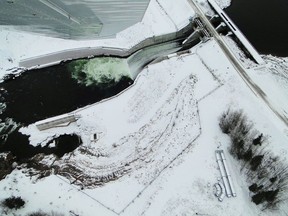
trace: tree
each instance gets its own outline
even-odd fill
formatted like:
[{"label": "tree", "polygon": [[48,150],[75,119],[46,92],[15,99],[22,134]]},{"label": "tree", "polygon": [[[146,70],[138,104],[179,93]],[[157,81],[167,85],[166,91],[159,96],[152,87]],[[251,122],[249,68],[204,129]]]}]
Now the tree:
[{"label": "tree", "polygon": [[277,198],[277,194],[279,193],[279,189],[275,189],[277,190],[266,191],[265,194],[265,200],[268,202],[273,203]]},{"label": "tree", "polygon": [[260,192],[252,196],[252,201],[257,205],[262,204],[260,203],[264,202],[265,196],[265,192]]},{"label": "tree", "polygon": [[246,151],[243,156],[243,160],[247,162],[248,162],[252,159],[253,155],[252,149],[250,149]]},{"label": "tree", "polygon": [[252,172],[253,171],[257,171],[256,170],[259,166],[261,163],[263,159],[264,155],[256,155],[258,156],[254,156],[251,161],[250,163],[251,167]]},{"label": "tree", "polygon": [[263,134],[261,133],[258,137],[253,140],[253,145],[260,145],[261,146],[263,141],[262,137],[263,139]]},{"label": "tree", "polygon": [[232,111],[229,109],[221,115],[219,125],[223,133],[228,134],[234,129],[243,117],[243,112],[241,111]]}]

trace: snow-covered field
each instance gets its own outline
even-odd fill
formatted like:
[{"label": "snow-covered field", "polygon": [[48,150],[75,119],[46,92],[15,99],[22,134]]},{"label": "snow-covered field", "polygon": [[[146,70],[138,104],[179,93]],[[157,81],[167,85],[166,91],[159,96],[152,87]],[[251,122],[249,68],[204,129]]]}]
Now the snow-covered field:
[{"label": "snow-covered field", "polygon": [[[288,211],[286,203],[281,206],[281,210],[276,212],[262,211],[250,201],[249,193],[244,177],[239,171],[239,164],[228,154],[229,138],[221,133],[218,123],[220,114],[229,108],[242,109],[258,130],[268,135],[270,143],[267,148],[280,157],[287,158],[288,129],[261,100],[254,95],[240,77],[215,41],[212,39],[191,49],[189,53],[175,56],[161,62],[149,65],[140,74],[133,85],[118,96],[76,111],[82,118],[66,127],[50,129],[41,132],[33,125],[20,129],[22,133],[30,135],[31,144],[45,143],[57,135],[75,133],[81,136],[83,143],[79,148],[59,159],[49,156],[40,158],[38,163],[47,165],[53,174],[40,180],[30,175],[36,170],[16,169],[0,183],[0,200],[13,195],[22,197],[26,202],[25,208],[14,211],[15,215],[26,215],[40,209],[45,212],[55,211],[67,215],[93,216],[98,215],[159,215],[163,216],[186,215],[236,215],[264,215],[284,215]],[[5,62],[0,70],[2,74],[6,73],[6,68],[16,66],[20,59],[66,48],[103,44],[117,46],[129,46],[140,41],[148,35],[157,35],[173,31],[191,17],[185,0],[178,1],[174,8],[175,1],[152,0],[143,22],[122,32],[114,39],[83,42],[67,41],[2,30],[0,34],[0,41],[5,41],[0,58]],[[256,70],[251,68],[248,74],[268,91],[272,83],[279,86],[277,90],[283,99],[279,105],[286,109],[287,101],[287,60],[268,56],[264,58],[268,62],[267,69]],[[220,175],[215,156],[216,149],[224,149],[237,195],[235,198],[225,198],[223,202],[219,202],[213,193],[213,187]],[[91,142],[90,138],[93,133],[99,134],[99,141]],[[52,44],[50,50],[40,44],[44,42]],[[242,54],[234,47],[234,52],[242,58]],[[223,8],[228,1],[221,1]],[[147,29],[140,34],[139,29]],[[31,46],[33,39],[37,45]],[[243,60],[243,64],[253,65]],[[18,40],[20,45],[13,45]],[[13,215],[10,210],[7,215]]]}]

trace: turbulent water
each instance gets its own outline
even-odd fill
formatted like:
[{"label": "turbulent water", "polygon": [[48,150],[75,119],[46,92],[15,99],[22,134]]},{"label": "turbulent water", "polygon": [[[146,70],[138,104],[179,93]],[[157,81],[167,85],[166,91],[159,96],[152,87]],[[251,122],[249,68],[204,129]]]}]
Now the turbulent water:
[{"label": "turbulent water", "polygon": [[171,42],[159,44],[144,48],[133,54],[127,59],[128,64],[131,71],[132,80],[133,79],[135,79],[139,73],[140,73],[144,66],[148,64],[152,61],[160,57],[165,56],[169,54],[174,53],[180,49],[181,49],[181,43],[174,41],[175,42]]},{"label": "turbulent water", "polygon": [[96,58],[88,60],[84,59],[74,61],[68,64],[68,67],[71,73],[72,77],[78,81],[78,83],[84,84],[87,86],[103,84],[108,85],[111,83],[115,83],[119,82],[122,77],[131,77],[129,68],[126,59],[106,57]]}]

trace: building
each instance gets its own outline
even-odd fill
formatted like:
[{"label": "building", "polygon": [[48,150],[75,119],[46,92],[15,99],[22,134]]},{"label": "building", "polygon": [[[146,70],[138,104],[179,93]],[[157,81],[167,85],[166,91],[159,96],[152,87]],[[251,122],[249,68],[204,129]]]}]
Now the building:
[{"label": "building", "polygon": [[102,37],[113,37],[117,33],[134,24],[142,20],[150,0],[66,0],[0,0],[0,25],[12,26],[19,30],[21,30],[43,34],[48,36],[57,37],[68,39],[92,39]]}]

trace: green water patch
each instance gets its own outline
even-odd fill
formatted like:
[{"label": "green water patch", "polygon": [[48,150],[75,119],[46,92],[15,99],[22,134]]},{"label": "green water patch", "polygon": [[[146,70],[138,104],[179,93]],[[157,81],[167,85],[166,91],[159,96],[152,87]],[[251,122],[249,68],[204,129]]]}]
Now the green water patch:
[{"label": "green water patch", "polygon": [[117,83],[124,77],[131,78],[130,70],[126,59],[117,58],[109,57],[97,57],[99,58],[87,59],[82,59],[73,61],[67,64],[68,69],[71,73],[73,79],[77,80],[77,82],[86,86],[90,86],[92,85],[97,86],[101,86],[103,85],[107,87],[113,85]]}]

